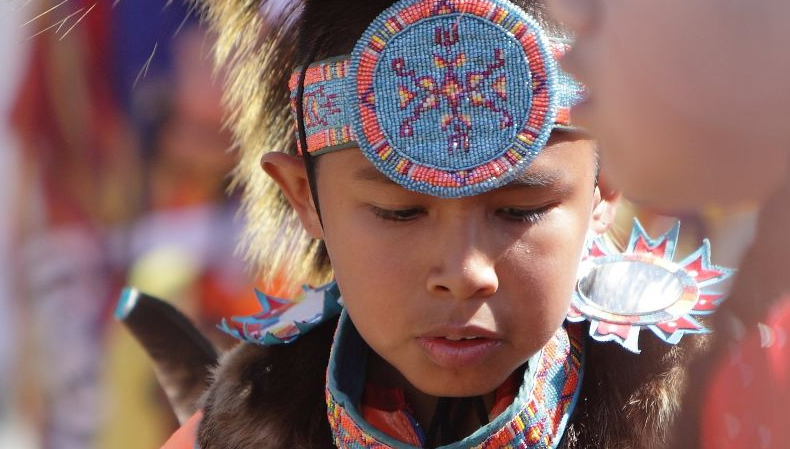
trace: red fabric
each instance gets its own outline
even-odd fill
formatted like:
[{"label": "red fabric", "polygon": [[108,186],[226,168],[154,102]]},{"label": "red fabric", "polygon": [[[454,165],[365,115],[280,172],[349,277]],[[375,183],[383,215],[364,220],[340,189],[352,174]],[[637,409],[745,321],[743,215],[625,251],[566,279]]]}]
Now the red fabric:
[{"label": "red fabric", "polygon": [[[113,170],[129,170],[129,165],[122,165],[128,156],[122,153],[126,147],[117,141],[125,136],[119,133],[122,125],[112,88],[112,56],[110,35],[112,6],[111,2],[96,2],[92,0],[72,0],[50,14],[63,19],[71,11],[80,22],[63,37],[70,25],[40,34],[33,39],[31,60],[11,112],[11,124],[20,140],[24,164],[28,170],[38,170],[43,190],[47,216],[53,224],[72,223],[92,223],[103,216],[98,208],[102,203],[106,180],[118,181]],[[91,10],[87,15],[77,14],[83,10]]]},{"label": "red fabric", "polygon": [[790,409],[790,294],[774,306],[758,329],[753,329],[734,351],[726,356],[715,370],[705,400],[701,425],[701,440],[703,449],[757,448],[766,449],[790,448],[790,419],[787,414]]},{"label": "red fabric", "polygon": [[196,446],[196,440],[198,427],[202,418],[202,411],[198,411],[177,430],[160,449],[194,449]]},{"label": "red fabric", "polygon": [[[406,401],[403,390],[398,388],[388,388],[369,383],[366,386],[362,401],[362,415],[366,422],[375,428],[398,441],[420,447],[422,443],[416,431],[412,417],[413,413]],[[496,390],[494,403],[488,417],[492,419],[496,417],[512,404],[517,394],[519,385],[514,373]]]},{"label": "red fabric", "polygon": [[399,441],[418,447],[422,445],[419,437],[410,418],[412,414],[411,410],[406,402],[403,390],[378,386],[368,383],[363,396],[362,411],[363,417],[367,423],[391,437]]},{"label": "red fabric", "polygon": [[517,376],[515,374],[508,377],[504,383],[496,390],[494,403],[489,413],[489,419],[493,419],[500,415],[508,407],[513,403],[518,392],[520,384],[517,380]]}]

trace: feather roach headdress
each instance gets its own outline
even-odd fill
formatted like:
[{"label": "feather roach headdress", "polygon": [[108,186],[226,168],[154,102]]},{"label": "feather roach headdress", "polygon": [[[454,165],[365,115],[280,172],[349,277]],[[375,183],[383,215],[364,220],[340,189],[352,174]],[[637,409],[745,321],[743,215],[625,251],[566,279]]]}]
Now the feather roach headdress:
[{"label": "feather roach headdress", "polygon": [[319,262],[319,243],[308,236],[277,186],[260,168],[261,155],[269,151],[295,152],[292,121],[289,109],[288,79],[297,64],[298,20],[303,8],[300,0],[194,0],[217,38],[215,52],[216,64],[226,72],[224,99],[229,112],[228,124],[234,135],[239,161],[233,176],[232,188],[240,188],[246,225],[242,245],[248,263],[257,270],[265,283],[279,275],[290,281],[319,283],[329,276],[328,266]]}]

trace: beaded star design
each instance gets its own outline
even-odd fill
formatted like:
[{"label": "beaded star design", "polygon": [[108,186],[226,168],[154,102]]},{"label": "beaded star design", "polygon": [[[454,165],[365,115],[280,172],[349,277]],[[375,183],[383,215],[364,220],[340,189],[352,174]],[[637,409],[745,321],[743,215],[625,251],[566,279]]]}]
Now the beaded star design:
[{"label": "beaded star design", "polygon": [[[634,219],[631,237],[625,250],[620,253],[600,237],[592,241],[587,255],[582,262],[576,289],[571,302],[568,319],[573,322],[590,321],[590,335],[597,341],[615,341],[632,352],[639,353],[638,342],[639,330],[647,328],[668,344],[677,344],[684,335],[710,332],[697,317],[713,313],[724,298],[724,293],[713,287],[733,275],[734,270],[712,264],[710,258],[710,242],[705,238],[701,247],[679,262],[674,261],[680,226],[679,221],[667,233],[656,239],[651,239],[638,220]],[[593,283],[604,286],[595,290]]]},{"label": "beaded star design", "polygon": [[440,26],[435,27],[434,42],[438,51],[432,54],[434,67],[444,73],[440,80],[431,75],[419,76],[415,69],[410,69],[404,57],[395,58],[392,62],[392,68],[396,76],[404,79],[404,83],[398,84],[399,107],[403,110],[410,109],[410,113],[400,124],[399,132],[402,137],[412,137],[415,133],[414,123],[420,121],[427,111],[446,108],[450,110],[441,115],[440,128],[449,133],[447,140],[447,150],[450,155],[457,149],[468,152],[470,148],[470,132],[473,127],[473,116],[463,111],[462,106],[467,102],[472,108],[484,108],[500,116],[499,129],[511,128],[514,123],[512,115],[501,102],[507,101],[507,78],[504,72],[505,64],[504,52],[498,48],[492,49],[491,59],[483,70],[471,71],[464,75],[460,71],[468,62],[466,51],[459,50],[459,33],[457,23],[447,28]]},{"label": "beaded star design", "polygon": [[511,3],[501,0],[401,0],[378,16],[363,34],[351,55],[348,87],[353,90],[349,101],[353,130],[359,147],[376,168],[407,189],[441,197],[461,197],[488,191],[512,180],[535,159],[545,145],[553,128],[566,92],[559,88],[560,79],[553,45],[537,22]]}]

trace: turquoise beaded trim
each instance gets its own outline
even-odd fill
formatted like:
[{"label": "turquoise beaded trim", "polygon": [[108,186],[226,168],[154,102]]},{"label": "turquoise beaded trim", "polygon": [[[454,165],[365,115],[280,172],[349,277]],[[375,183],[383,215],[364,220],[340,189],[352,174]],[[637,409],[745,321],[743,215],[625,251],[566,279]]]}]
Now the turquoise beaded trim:
[{"label": "turquoise beaded trim", "polygon": [[[512,405],[490,423],[459,442],[441,448],[446,449],[460,449],[464,448],[487,449],[510,448],[541,449],[556,448],[561,440],[567,424],[581,390],[583,367],[583,331],[581,325],[569,324],[560,328],[542,350],[530,360],[518,396]],[[395,440],[367,424],[356,407],[359,402],[365,382],[364,370],[366,353],[369,349],[357,332],[347,314],[342,312],[331,354],[327,377],[327,413],[336,446],[342,449],[385,449],[414,447]]]},{"label": "turquoise beaded trim", "polygon": [[302,294],[294,299],[277,298],[256,290],[256,295],[261,307],[261,311],[253,315],[247,316],[236,316],[229,319],[223,318],[218,328],[227,334],[242,341],[268,346],[286,344],[294,341],[317,326],[338,316],[342,309],[342,300],[337,283],[333,281],[315,289],[304,285]]}]

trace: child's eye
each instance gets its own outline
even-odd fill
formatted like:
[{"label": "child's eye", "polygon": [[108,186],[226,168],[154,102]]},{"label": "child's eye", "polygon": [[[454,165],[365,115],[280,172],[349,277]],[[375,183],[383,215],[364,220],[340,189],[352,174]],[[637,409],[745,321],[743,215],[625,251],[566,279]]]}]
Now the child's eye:
[{"label": "child's eye", "polygon": [[533,224],[538,222],[552,207],[552,204],[535,209],[527,209],[512,207],[507,207],[496,210],[498,215],[508,220],[524,223],[528,223]]},{"label": "child's eye", "polygon": [[420,217],[426,211],[421,208],[414,208],[393,210],[380,208],[375,206],[370,206],[376,216],[382,219],[390,221],[396,221],[400,222],[413,220]]}]

